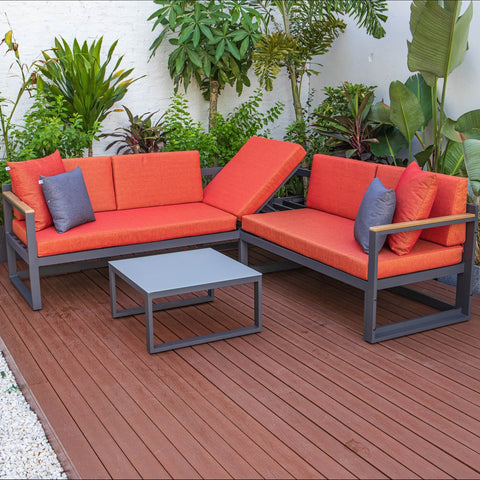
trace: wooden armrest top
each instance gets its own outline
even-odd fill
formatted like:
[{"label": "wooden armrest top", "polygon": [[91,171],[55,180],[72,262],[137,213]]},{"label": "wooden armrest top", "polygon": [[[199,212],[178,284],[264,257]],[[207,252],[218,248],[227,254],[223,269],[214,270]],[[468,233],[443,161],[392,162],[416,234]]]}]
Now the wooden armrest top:
[{"label": "wooden armrest top", "polygon": [[25,203],[16,195],[13,192],[9,191],[6,191],[2,192],[4,197],[8,199],[8,201],[21,211],[22,213],[26,214],[30,213],[34,213],[34,211],[30,206]]},{"label": "wooden armrest top", "polygon": [[370,227],[370,230],[377,232],[381,232],[385,230],[399,229],[407,227],[418,226],[423,226],[432,224],[440,222],[447,222],[461,220],[466,220],[475,218],[475,215],[471,213],[467,213],[463,214],[460,214],[438,217],[429,218],[421,220],[402,222],[392,224]]}]

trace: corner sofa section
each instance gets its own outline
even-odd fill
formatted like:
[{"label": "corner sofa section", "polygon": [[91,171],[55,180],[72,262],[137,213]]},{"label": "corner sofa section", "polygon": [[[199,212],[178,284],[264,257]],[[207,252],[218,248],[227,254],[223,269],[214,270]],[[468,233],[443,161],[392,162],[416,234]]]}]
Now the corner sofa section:
[{"label": "corner sofa section", "polygon": [[[7,255],[10,279],[35,311],[41,307],[40,268],[55,273],[60,265],[97,259],[228,241],[239,241],[239,223],[243,215],[260,211],[280,187],[293,173],[306,153],[301,145],[253,136],[204,189],[198,151],[182,152],[169,152],[66,159],[62,160],[65,172],[80,167],[96,220],[75,227],[63,233],[57,233],[55,226],[51,225],[35,230],[35,211],[18,196],[13,193],[9,185],[3,185]],[[17,256],[27,263],[27,269],[20,272],[17,268]],[[29,279],[30,288],[24,282],[25,277]]]}]

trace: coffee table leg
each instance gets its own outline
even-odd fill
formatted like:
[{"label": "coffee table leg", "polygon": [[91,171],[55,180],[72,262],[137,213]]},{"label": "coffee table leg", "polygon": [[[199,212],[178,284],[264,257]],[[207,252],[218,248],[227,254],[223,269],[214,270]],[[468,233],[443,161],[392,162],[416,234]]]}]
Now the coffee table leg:
[{"label": "coffee table leg", "polygon": [[147,295],[144,296],[145,308],[146,335],[147,349],[149,353],[155,353],[154,337],[153,324],[153,300]]},{"label": "coffee table leg", "polygon": [[254,283],[254,316],[255,326],[261,330],[262,326],[262,279]]},{"label": "coffee table leg", "polygon": [[110,289],[111,309],[112,317],[116,318],[116,290],[115,273],[112,268],[113,267],[109,266],[109,279]]}]

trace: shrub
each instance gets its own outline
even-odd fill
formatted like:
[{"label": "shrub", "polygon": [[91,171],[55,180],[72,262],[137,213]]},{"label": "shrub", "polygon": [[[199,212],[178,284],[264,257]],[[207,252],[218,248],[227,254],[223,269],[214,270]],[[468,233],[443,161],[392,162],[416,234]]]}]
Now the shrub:
[{"label": "shrub", "polygon": [[12,148],[6,160],[13,161],[20,161],[43,157],[58,149],[64,158],[82,156],[89,147],[99,129],[99,123],[95,121],[93,130],[88,132],[83,131],[81,114],[70,114],[62,97],[58,96],[49,101],[42,95],[37,93],[33,105],[25,115],[23,119],[23,127],[16,126],[12,128],[10,135],[12,142]]}]

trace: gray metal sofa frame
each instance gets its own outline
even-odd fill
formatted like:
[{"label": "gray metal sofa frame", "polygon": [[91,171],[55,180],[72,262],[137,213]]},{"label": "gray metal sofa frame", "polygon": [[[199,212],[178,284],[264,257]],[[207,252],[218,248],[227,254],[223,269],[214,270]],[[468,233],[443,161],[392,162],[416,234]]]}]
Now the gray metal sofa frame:
[{"label": "gray metal sofa frame", "polygon": [[[158,251],[219,243],[238,242],[240,233],[238,226],[236,230],[205,235],[178,238],[147,243],[142,243],[89,250],[83,250],[75,252],[43,257],[38,257],[35,232],[34,211],[11,192],[11,185],[3,184],[2,189],[8,267],[10,280],[34,311],[42,309],[40,277],[44,275],[63,273],[98,266],[98,260],[105,260],[105,265],[108,260],[119,256],[145,254]],[[28,248],[13,232],[12,225],[13,217],[13,206],[25,215]],[[222,168],[205,168],[201,170],[203,178],[214,177]],[[18,270],[17,263],[17,257],[27,263],[27,268],[23,270]],[[257,210],[260,211],[272,201],[274,194]],[[279,188],[285,184],[295,172],[292,172],[285,180]],[[25,282],[26,278],[30,282],[29,288]]]},{"label": "gray metal sofa frame", "polygon": [[[304,266],[360,289],[364,291],[364,318],[363,339],[370,343],[374,343],[469,320],[471,315],[472,289],[472,281],[478,214],[477,205],[468,204],[466,214],[448,216],[371,228],[369,236],[369,252],[377,252],[376,244],[380,235],[398,232],[422,229],[462,223],[466,223],[466,239],[461,263],[454,265],[384,278],[378,278],[378,254],[370,253],[368,261],[368,280],[364,280],[252,234],[241,230],[240,235],[240,259],[244,264],[248,264],[248,246],[252,245],[273,253],[299,265]],[[428,315],[379,326],[376,324],[378,291],[388,289],[395,293],[412,299],[439,310]],[[437,278],[448,275],[457,275],[457,280],[455,304],[451,304],[407,287],[405,285]],[[292,208],[283,206],[277,203],[276,209]],[[308,176],[308,171],[299,171],[304,176]],[[267,267],[267,271],[272,271]]]}]

